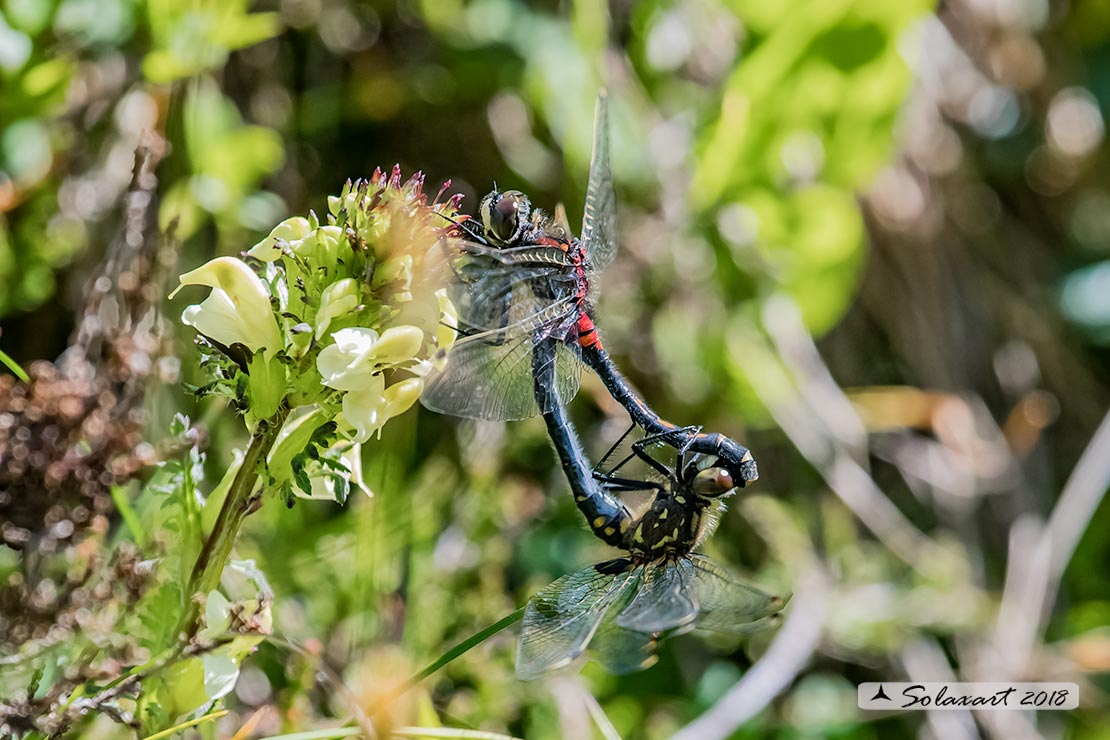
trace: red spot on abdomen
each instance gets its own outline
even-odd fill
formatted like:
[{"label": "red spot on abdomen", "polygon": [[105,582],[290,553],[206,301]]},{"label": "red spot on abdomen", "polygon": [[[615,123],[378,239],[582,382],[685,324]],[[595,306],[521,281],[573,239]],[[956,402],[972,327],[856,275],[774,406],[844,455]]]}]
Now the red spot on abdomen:
[{"label": "red spot on abdomen", "polygon": [[577,323],[578,331],[578,341],[581,347],[587,348],[600,347],[601,345],[600,339],[595,325],[591,318],[583,311],[579,316]]}]

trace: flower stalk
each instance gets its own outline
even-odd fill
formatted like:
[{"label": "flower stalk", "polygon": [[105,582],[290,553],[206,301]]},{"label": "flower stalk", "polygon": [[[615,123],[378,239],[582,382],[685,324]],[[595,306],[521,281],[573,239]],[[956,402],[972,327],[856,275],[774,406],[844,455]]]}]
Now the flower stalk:
[{"label": "flower stalk", "polygon": [[259,466],[269,453],[288,414],[288,408],[282,405],[274,416],[258,423],[241,464],[232,482],[211,532],[205,541],[195,563],[186,593],[189,597],[178,627],[178,633],[184,632],[187,640],[195,635],[199,627],[200,605],[196,598],[197,593],[207,594],[218,586],[221,575],[229,560],[240,529],[247,516],[255,510],[257,484],[260,478]]}]

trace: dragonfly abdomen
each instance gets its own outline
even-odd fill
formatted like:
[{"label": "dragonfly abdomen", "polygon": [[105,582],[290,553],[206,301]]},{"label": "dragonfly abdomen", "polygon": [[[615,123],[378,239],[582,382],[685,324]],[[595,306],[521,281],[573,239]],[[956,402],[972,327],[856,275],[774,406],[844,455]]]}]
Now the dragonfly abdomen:
[{"label": "dragonfly abdomen", "polygon": [[534,390],[539,408],[550,408],[542,414],[550,436],[575,498],[575,504],[585,517],[593,533],[608,545],[623,547],[633,519],[627,508],[617,499],[598,487],[590,472],[590,467],[573,426],[566,413],[555,382],[555,367],[556,339],[547,338],[537,343],[532,353]]},{"label": "dragonfly abdomen", "polygon": [[601,342],[596,326],[591,318],[584,311],[579,314],[577,322],[578,336],[578,342],[581,347],[586,348],[601,348]]}]

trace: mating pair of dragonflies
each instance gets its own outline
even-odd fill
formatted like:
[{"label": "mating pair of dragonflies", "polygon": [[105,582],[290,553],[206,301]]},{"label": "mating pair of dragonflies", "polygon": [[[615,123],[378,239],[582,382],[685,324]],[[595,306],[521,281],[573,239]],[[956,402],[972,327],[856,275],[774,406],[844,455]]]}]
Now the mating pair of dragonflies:
[{"label": "mating pair of dragonflies", "polygon": [[[745,634],[768,624],[782,608],[783,600],[747,584],[716,563],[693,552],[711,531],[724,497],[758,477],[749,450],[725,436],[666,422],[629,386],[604,348],[592,318],[598,274],[616,254],[615,200],[610,168],[606,96],[598,99],[594,142],[581,236],[574,238],[561,208],[550,219],[518,191],[494,191],[481,200],[478,216],[456,222],[439,245],[450,273],[450,295],[457,309],[459,337],[427,380],[422,403],[434,411],[471,418],[506,421],[542,415],[577,504],[594,535],[627,554],[562,577],[528,600],[519,642],[516,671],[520,678],[535,678],[569,664],[587,649],[610,670],[623,674],[651,664],[657,639],[697,628]],[[607,471],[602,468],[613,450],[592,467],[563,408],[577,392],[583,363],[590,367],[646,436],[631,444],[631,453]],[[650,493],[650,503],[634,514],[622,500],[625,493]],[[637,457],[652,471],[652,476],[626,477],[621,471]],[[660,444],[675,450],[674,463],[664,464],[651,453]]]}]

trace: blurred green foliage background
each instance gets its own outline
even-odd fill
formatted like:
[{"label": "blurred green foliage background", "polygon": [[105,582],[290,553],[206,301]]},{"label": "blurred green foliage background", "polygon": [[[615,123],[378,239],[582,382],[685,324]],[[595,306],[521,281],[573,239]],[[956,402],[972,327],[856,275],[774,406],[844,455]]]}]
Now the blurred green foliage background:
[{"label": "blurred green foliage background", "polygon": [[[610,88],[622,251],[605,275],[597,321],[623,369],[664,417],[732,435],[754,449],[763,477],[728,514],[707,550],[766,584],[792,590],[819,630],[796,672],[777,666],[785,691],[732,737],[957,737],[934,715],[873,716],[855,710],[855,683],[867,680],[1077,680],[1084,686],[1085,708],[1019,724],[960,715],[957,736],[1105,738],[1110,716],[1103,700],[1110,647],[1110,521],[1098,472],[1080,480],[1078,504],[1057,508],[1061,491],[1088,443],[1093,461],[1110,458],[1094,432],[1108,404],[1110,193],[1104,120],[1110,105],[1110,4],[1102,0],[964,0],[934,5],[923,0],[649,0],[642,2],[467,0],[7,0],[0,24],[0,348],[23,364],[60,355],[80,310],[86,280],[119,230],[137,147],[158,153],[158,222],[177,238],[179,273],[215,255],[240,253],[287,215],[323,209],[345,180],[397,162],[463,194],[468,212],[493,183],[526,191],[544,208],[565,201],[574,224],[581,218],[597,87]],[[509,613],[552,578],[607,554],[580,524],[539,422],[475,424],[414,411],[390,424],[364,461],[373,499],[266,505],[249,520],[239,555],[255,558],[274,590],[274,634],[244,670],[216,736],[231,736],[254,716],[254,736],[311,729],[379,707],[398,682],[460,640]],[[511,630],[465,655],[378,714],[383,726],[438,722],[538,739],[596,734],[582,697],[594,695],[622,737],[666,737],[707,712],[762,654],[773,634],[745,646],[683,636],[664,645],[658,666],[618,679],[593,666],[551,682],[524,685],[513,679]],[[176,410],[204,425],[213,481],[242,440],[233,413],[168,386],[150,390],[148,440],[159,440]],[[599,455],[627,422],[593,379],[572,406],[588,448]],[[32,566],[10,549],[0,556],[0,575],[27,577]],[[178,343],[185,379],[197,380],[185,334]],[[319,660],[349,692],[315,679]],[[1044,577],[1043,600],[1021,588]]]}]

